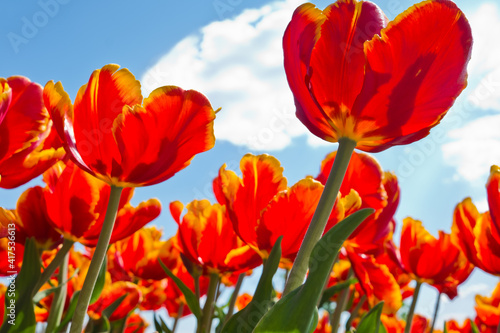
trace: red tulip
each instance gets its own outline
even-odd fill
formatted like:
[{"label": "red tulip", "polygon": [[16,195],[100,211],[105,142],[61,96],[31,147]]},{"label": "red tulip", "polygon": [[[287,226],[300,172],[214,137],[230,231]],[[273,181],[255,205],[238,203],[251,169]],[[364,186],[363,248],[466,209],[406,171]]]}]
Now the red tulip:
[{"label": "red tulip", "polygon": [[470,262],[479,268],[490,274],[500,275],[500,217],[499,213],[500,195],[500,169],[496,166],[492,166],[487,185],[488,202],[490,211],[480,214],[470,198],[467,198],[457,205],[454,212],[454,217],[452,229],[452,236],[454,243],[461,247]]},{"label": "red tulip", "polygon": [[497,332],[497,328],[500,323],[500,282],[493,291],[491,297],[476,295],[476,304],[475,309],[477,314],[476,323],[481,332]]},{"label": "red tulip", "polygon": [[452,1],[444,0],[425,1],[410,8],[390,22],[376,5],[368,1],[344,0],[332,4],[322,11],[309,4],[300,5],[294,13],[283,38],[284,62],[287,79],[295,99],[296,115],[312,133],[327,141],[336,142],[343,138],[354,141],[358,149],[375,152],[384,150],[395,145],[409,144],[426,136],[432,127],[436,126],[466,85],[466,66],[470,58],[472,39],[470,28],[465,17]]},{"label": "red tulip", "polygon": [[[99,237],[104,219],[108,200],[110,193],[110,186],[86,173],[70,161],[66,166],[62,166],[62,170],[56,166],[47,172],[44,178],[48,182],[44,192],[48,215],[54,227],[67,239],[80,242],[86,246],[95,247]],[[133,190],[129,188],[123,191],[120,202],[115,225],[111,237],[111,243],[129,236],[159,215],[162,207],[157,199],[152,199],[141,203],[135,208],[129,203],[133,194]]]},{"label": "red tulip", "polygon": [[0,188],[13,188],[21,185],[38,176],[64,156],[65,154],[62,144],[56,133],[52,128],[52,121],[43,103],[42,92],[42,87],[26,78],[18,75],[7,79],[0,78]]},{"label": "red tulip", "polygon": [[186,91],[174,86],[167,86],[155,89],[144,101],[140,89],[140,84],[127,69],[119,69],[119,65],[107,65],[100,69],[94,71],[86,85],[82,86],[77,95],[73,106],[69,97],[60,83],[48,82],[44,90],[44,101],[54,120],[55,126],[60,136],[64,141],[71,158],[80,168],[111,185],[122,187],[131,187],[152,185],[166,180],[187,166],[195,155],[210,149],[214,146],[213,123],[215,113],[206,97],[193,90]]},{"label": "red tulip", "polygon": [[[447,284],[456,288],[459,283],[456,278],[462,274],[462,270],[466,271],[465,278],[471,273],[472,267],[461,250],[451,242],[451,235],[445,233],[440,230],[438,239],[434,238],[431,234],[424,229],[421,222],[408,217],[403,220],[403,228],[401,234],[400,251],[403,266],[413,278],[420,282],[425,282],[434,286],[442,286]],[[466,279],[461,277],[462,282]]]},{"label": "red tulip", "polygon": [[177,236],[180,251],[192,262],[202,267],[207,274],[215,273],[220,274],[226,272],[242,272],[253,268],[257,266],[261,263],[260,258],[254,250],[240,240],[233,229],[228,217],[225,207],[218,204],[210,204],[208,200],[203,200],[199,201],[195,200],[186,206],[187,212],[181,219],[181,215],[183,208],[183,204],[178,201],[170,203],[170,209],[173,217],[179,226]]}]

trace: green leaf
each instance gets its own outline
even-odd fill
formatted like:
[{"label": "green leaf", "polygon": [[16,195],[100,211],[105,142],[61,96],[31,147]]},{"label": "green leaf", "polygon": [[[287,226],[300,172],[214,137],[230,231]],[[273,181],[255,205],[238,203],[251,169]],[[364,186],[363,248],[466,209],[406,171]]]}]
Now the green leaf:
[{"label": "green leaf", "polygon": [[157,319],[156,313],[154,313],[153,316],[154,323],[156,331],[159,333],[163,333],[163,332],[162,328],[158,320]]},{"label": "green leaf", "polygon": [[56,332],[58,332],[62,331],[65,326],[70,322],[76,309],[78,298],[80,293],[80,289],[73,294],[73,295],[70,301],[70,303],[65,315],[58,327],[56,328]]},{"label": "green leaf", "polygon": [[191,290],[190,288],[186,286],[183,282],[168,269],[160,259],[158,259],[161,266],[166,273],[174,282],[183,294],[186,300],[188,306],[191,311],[197,319],[201,318],[201,311],[198,298],[196,296]]},{"label": "green leaf", "polygon": [[[2,326],[0,329],[0,333],[15,332],[30,333],[36,331],[36,321],[34,309],[33,297],[36,291],[34,289],[41,275],[41,267],[38,252],[34,241],[29,237],[25,243],[23,261],[21,269],[17,277],[7,287],[5,295],[5,304],[6,308]],[[13,285],[13,289],[9,288]]]},{"label": "green leaf", "polygon": [[309,329],[309,333],[314,333],[318,325],[319,317],[318,309],[316,307],[315,309],[312,320],[311,320]]},{"label": "green leaf", "polygon": [[90,301],[90,305],[96,302],[99,298],[101,294],[105,284],[107,265],[107,259],[108,258],[104,257],[104,260],[100,269],[96,283],[92,292],[92,293]]},{"label": "green leaf", "polygon": [[448,333],[448,331],[446,325],[446,320],[444,323],[444,329],[443,333]]},{"label": "green leaf", "polygon": [[172,332],[168,327],[164,321],[162,317],[159,317],[159,318],[161,322],[161,327],[164,333],[172,333]]},{"label": "green leaf", "polygon": [[475,323],[471,320],[469,319],[471,324],[472,332],[475,333],[479,333],[479,330]]},{"label": "green leaf", "polygon": [[223,327],[221,333],[231,333],[235,332],[244,333],[251,333],[259,321],[269,309],[271,306],[271,300],[274,290],[272,283],[272,279],[278,269],[281,256],[281,246],[282,236],[280,236],[274,245],[266,263],[265,264],[255,292],[251,301],[246,307],[232,316]]},{"label": "green leaf", "polygon": [[126,298],[127,294],[124,294],[114,301],[107,307],[102,311],[102,315],[107,317],[107,318],[111,317],[111,316],[116,309],[118,308],[125,298]]},{"label": "green leaf", "polygon": [[309,332],[310,325],[313,320],[315,311],[317,311],[316,306],[319,302],[323,292],[323,288],[329,276],[335,259],[344,242],[350,235],[363,221],[367,217],[375,210],[371,209],[362,209],[352,214],[336,225],[323,236],[314,247],[309,262],[309,274],[306,281],[301,287],[297,288],[277,302],[262,318],[253,331],[255,333],[288,332]]},{"label": "green leaf", "polygon": [[336,294],[345,289],[349,287],[349,286],[358,282],[356,278],[351,278],[345,281],[344,281],[324,290],[320,303],[319,303],[321,308],[322,306],[330,303],[330,299]]},{"label": "green leaf", "polygon": [[47,289],[37,292],[33,298],[33,301],[35,304],[39,302],[44,298],[48,296],[52,293],[56,292],[57,290],[63,286],[64,286],[74,277],[75,277],[79,270],[79,268],[77,268],[71,277],[66,280],[63,284]]},{"label": "green leaf", "polygon": [[385,327],[381,324],[380,317],[383,309],[384,301],[380,302],[367,313],[361,320],[357,328],[356,333],[378,333],[381,326],[385,331]]}]

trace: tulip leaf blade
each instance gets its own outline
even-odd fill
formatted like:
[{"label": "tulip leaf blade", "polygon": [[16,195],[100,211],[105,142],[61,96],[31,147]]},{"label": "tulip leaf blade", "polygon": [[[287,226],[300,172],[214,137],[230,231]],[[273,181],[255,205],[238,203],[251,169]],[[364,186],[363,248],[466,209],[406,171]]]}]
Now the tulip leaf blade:
[{"label": "tulip leaf blade", "polygon": [[379,333],[381,329],[385,331],[385,327],[381,324],[380,317],[382,313],[384,302],[382,301],[372,308],[361,320],[356,330],[357,333]]},{"label": "tulip leaf blade", "polygon": [[159,258],[158,261],[166,274],[170,277],[180,290],[184,296],[187,304],[192,313],[193,313],[198,320],[202,315],[199,303],[199,301],[196,296],[189,287],[186,286],[183,281],[173,274],[165,265]]},{"label": "tulip leaf blade", "polygon": [[316,306],[320,300],[323,291],[323,287],[326,283],[335,259],[342,246],[345,241],[352,233],[369,215],[373,213],[374,209],[362,209],[352,214],[337,224],[330,230],[318,241],[313,249],[309,262],[309,274],[304,284],[294,290],[278,301],[262,318],[255,328],[254,333],[289,332],[308,332],[311,326],[318,323],[313,323],[315,318]]},{"label": "tulip leaf blade", "polygon": [[244,333],[251,333],[262,317],[268,310],[271,305],[271,299],[273,291],[272,279],[278,269],[281,256],[281,242],[283,237],[281,235],[275,243],[265,264],[255,292],[253,297],[249,304],[243,309],[232,316],[223,327],[221,333],[239,332]]}]

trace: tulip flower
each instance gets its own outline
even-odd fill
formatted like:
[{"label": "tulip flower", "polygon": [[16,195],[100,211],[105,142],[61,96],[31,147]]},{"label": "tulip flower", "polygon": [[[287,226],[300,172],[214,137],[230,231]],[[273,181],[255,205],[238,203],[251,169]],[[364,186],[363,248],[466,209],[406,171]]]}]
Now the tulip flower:
[{"label": "tulip flower", "polygon": [[160,309],[166,301],[167,297],[166,291],[168,282],[167,279],[159,280],[145,280],[141,279],[137,284],[139,287],[143,296],[142,300],[139,306],[140,310],[152,310],[154,311]]},{"label": "tulip flower", "polygon": [[454,211],[454,216],[452,230],[452,239],[454,243],[461,247],[470,262],[471,262],[477,267],[488,273],[496,275],[500,275],[500,216],[498,207],[500,203],[500,168],[497,166],[491,166],[490,175],[486,186],[488,199],[489,211],[484,213],[480,214],[470,198],[467,198],[457,205]]},{"label": "tulip flower", "polygon": [[208,200],[195,200],[186,206],[188,212],[181,218],[181,214],[184,207],[179,201],[171,202],[170,209],[173,217],[179,227],[177,234],[179,249],[190,261],[202,267],[205,273],[219,275],[225,272],[242,272],[255,267],[261,263],[260,258],[254,250],[240,240],[233,229],[225,208],[219,204],[210,204]]},{"label": "tulip flower", "polygon": [[329,318],[328,313],[324,313],[320,319],[319,320],[316,328],[314,332],[312,333],[330,333],[332,332],[332,328],[329,323]]},{"label": "tulip flower", "polygon": [[480,330],[480,332],[496,333],[497,329],[500,325],[500,282],[492,292],[491,297],[478,295],[477,294],[475,298],[476,304],[475,308],[477,315],[475,322]]},{"label": "tulip flower", "polygon": [[279,192],[287,189],[287,181],[283,174],[283,169],[277,159],[266,154],[256,156],[251,154],[246,154],[240,161],[241,178],[237,176],[235,172],[226,169],[225,164],[220,168],[218,176],[213,180],[213,190],[218,202],[226,207],[231,222],[237,235],[247,244],[258,251],[256,228],[262,211],[274,197]]},{"label": "tulip flower", "polygon": [[323,233],[327,222],[327,214],[332,208],[351,155],[355,148],[370,152],[380,152],[392,146],[412,143],[428,135],[431,128],[437,125],[466,85],[466,67],[471,55],[472,37],[470,27],[465,17],[452,1],[426,1],[412,7],[390,22],[374,3],[351,0],[334,2],[322,12],[310,3],[299,6],[295,11],[283,37],[284,66],[290,88],[294,96],[297,117],[315,135],[327,141],[339,143],[338,161],[334,165],[317,211],[306,234],[285,290],[285,294],[296,288],[306,273],[308,260],[312,249]]},{"label": "tulip flower", "polygon": [[136,313],[132,313],[132,314],[128,316],[125,325],[124,333],[144,333],[146,329],[149,325],[148,324],[140,315]]},{"label": "tulip flower", "polygon": [[466,85],[466,67],[470,58],[472,39],[470,27],[463,13],[450,1],[426,1],[411,7],[390,22],[381,10],[374,3],[349,0],[333,3],[322,11],[309,4],[300,5],[295,11],[283,37],[283,45],[287,78],[295,100],[297,116],[312,133],[327,141],[336,142],[344,138],[354,141],[358,149],[369,151],[381,151],[395,145],[407,144],[425,137],[431,128],[437,125]]},{"label": "tulip flower", "polygon": [[[65,165],[57,165],[46,173],[44,178],[47,183],[44,193],[46,208],[49,218],[49,222],[68,240],[79,242],[88,247],[95,247],[97,243],[104,221],[107,202],[110,195],[110,186],[85,172],[70,161]],[[123,191],[119,205],[115,226],[111,235],[110,243],[113,243],[130,235],[158,216],[161,210],[161,206],[158,200],[152,199],[141,203],[135,208],[129,203],[133,194],[133,190],[129,188]]]},{"label": "tulip flower", "polygon": [[15,188],[40,175],[65,155],[62,143],[52,125],[52,121],[44,105],[42,95],[42,86],[18,75],[7,79],[0,78],[0,188]]},{"label": "tulip flower", "polygon": [[93,72],[87,84],[81,87],[77,94],[74,105],[60,83],[48,82],[43,91],[44,102],[54,121],[54,125],[59,135],[64,141],[65,148],[73,162],[85,171],[111,185],[107,212],[99,238],[100,238],[87,279],[80,295],[70,333],[81,333],[85,313],[81,310],[87,307],[91,297],[92,289],[105,256],[113,228],[122,188],[153,185],[166,180],[187,166],[195,155],[210,149],[214,146],[213,123],[215,113],[206,97],[193,90],[186,91],[178,87],[168,86],[157,88],[144,101],[141,93],[140,84],[127,69],[119,69],[118,65],[110,64]]},{"label": "tulip flower", "polygon": [[193,90],[186,91],[174,86],[158,87],[144,101],[141,93],[140,84],[127,69],[119,69],[118,65],[110,64],[93,72],[87,84],[80,88],[73,106],[61,83],[48,82],[44,90],[44,102],[53,118],[55,127],[64,142],[72,160],[82,169],[111,185],[125,187],[147,186],[165,181],[187,166],[195,155],[212,148],[214,144],[213,125],[215,113],[206,97]]},{"label": "tulip flower", "polygon": [[143,279],[161,280],[168,277],[157,260],[160,260],[164,263],[166,267],[175,272],[175,271],[181,260],[177,244],[177,238],[173,237],[165,241],[160,240],[161,232],[154,227],[142,228],[129,237],[118,242],[113,245],[108,256],[119,258],[121,270],[134,276]]},{"label": "tulip flower", "polygon": [[[412,310],[415,306],[421,284],[425,282],[434,286],[444,286],[456,289],[459,283],[455,278],[459,275],[462,283],[471,272],[473,267],[469,262],[459,247],[455,246],[451,241],[451,235],[445,233],[440,230],[438,239],[434,238],[431,234],[424,229],[421,222],[408,217],[404,219],[402,233],[401,231],[400,251],[403,266],[417,282],[410,312],[407,323],[411,324],[411,320]],[[439,297],[436,306],[436,313],[439,305]]]},{"label": "tulip flower", "polygon": [[0,207],[0,215],[3,215],[11,223],[16,225],[16,241],[24,244],[26,238],[32,237],[39,249],[44,250],[52,249],[58,246],[62,241],[61,234],[55,230],[48,214],[42,187],[38,186],[26,189],[18,199],[16,210],[8,212],[4,209]]}]

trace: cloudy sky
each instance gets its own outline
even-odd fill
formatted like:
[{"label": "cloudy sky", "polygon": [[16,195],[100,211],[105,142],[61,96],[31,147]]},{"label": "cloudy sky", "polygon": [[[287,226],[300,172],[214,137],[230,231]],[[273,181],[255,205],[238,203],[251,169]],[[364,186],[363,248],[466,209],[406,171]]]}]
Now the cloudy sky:
[{"label": "cloudy sky", "polygon": [[[194,199],[212,198],[211,181],[221,164],[226,163],[229,169],[237,170],[240,158],[247,152],[274,154],[280,160],[291,184],[309,174],[316,175],[324,155],[337,148],[311,135],[295,117],[293,101],[285,79],[281,41],[284,31],[293,11],[301,2],[294,0],[281,1],[249,0],[180,1],[158,0],[140,3],[135,1],[111,1],[42,0],[29,3],[7,2],[0,13],[0,77],[23,75],[43,85],[49,80],[61,81],[73,99],[79,87],[85,83],[93,70],[109,63],[116,63],[128,68],[141,80],[144,96],[158,86],[177,85],[185,89],[197,89],[208,97],[215,108],[222,107],[216,121],[217,144],[214,149],[196,157],[191,166],[163,184],[136,190],[135,203],[151,197],[158,197],[167,209],[169,201],[180,200],[186,203]],[[426,228],[436,235],[439,228],[449,232],[453,207],[469,195],[482,211],[487,209],[484,187],[492,164],[500,164],[500,40],[500,5],[494,1],[458,0],[457,4],[465,13],[471,23],[474,39],[473,55],[468,67],[469,84],[443,121],[427,138],[409,146],[393,148],[375,155],[384,169],[395,171],[400,180],[402,199],[396,216],[399,224],[406,215],[422,220]],[[460,298],[442,307],[441,319],[474,315],[473,300],[475,293],[490,293],[498,280],[477,271],[462,288]],[[407,0],[375,0],[390,19],[415,3]],[[18,197],[27,187],[42,183],[38,179],[16,190],[0,190],[0,206],[13,208]],[[430,317],[436,294],[434,290],[426,287],[416,310]],[[175,224],[166,209],[154,223],[163,228],[167,237],[175,233]],[[316,1],[318,8],[324,8],[329,2]]]}]

